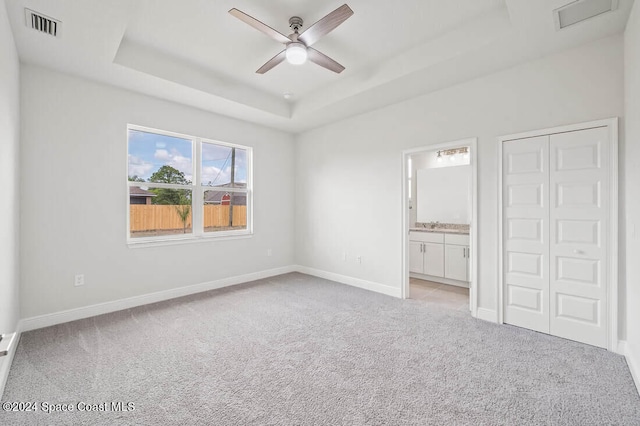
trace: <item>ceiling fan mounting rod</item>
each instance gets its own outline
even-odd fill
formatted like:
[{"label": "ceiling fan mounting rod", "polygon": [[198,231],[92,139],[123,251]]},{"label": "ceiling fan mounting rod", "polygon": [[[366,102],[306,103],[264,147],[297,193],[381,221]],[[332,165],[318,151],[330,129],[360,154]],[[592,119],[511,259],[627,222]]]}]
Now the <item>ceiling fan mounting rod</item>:
[{"label": "ceiling fan mounting rod", "polygon": [[299,29],[303,26],[303,22],[302,18],[295,16],[294,16],[289,19],[290,28],[291,28],[297,33]]}]

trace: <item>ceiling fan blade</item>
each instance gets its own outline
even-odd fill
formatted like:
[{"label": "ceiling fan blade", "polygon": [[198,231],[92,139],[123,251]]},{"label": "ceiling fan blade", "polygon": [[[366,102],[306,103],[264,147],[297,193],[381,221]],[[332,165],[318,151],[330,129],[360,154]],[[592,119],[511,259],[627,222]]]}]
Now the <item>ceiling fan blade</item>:
[{"label": "ceiling fan blade", "polygon": [[246,23],[277,41],[284,44],[291,42],[291,39],[272,28],[262,22],[239,10],[235,8],[232,9],[228,12],[235,17]]},{"label": "ceiling fan blade", "polygon": [[256,71],[256,73],[261,74],[263,74],[275,67],[277,65],[283,62],[286,58],[286,50],[283,50],[271,59],[268,61],[261,67]]},{"label": "ceiling fan blade", "polygon": [[344,4],[315,23],[305,31],[299,35],[298,40],[302,41],[305,45],[310,46],[317,42],[321,38],[336,28],[347,19],[354,14],[353,10],[346,4]]},{"label": "ceiling fan blade", "polygon": [[346,68],[340,64],[322,53],[314,49],[309,47],[307,50],[308,60],[327,69],[337,73],[340,73]]}]

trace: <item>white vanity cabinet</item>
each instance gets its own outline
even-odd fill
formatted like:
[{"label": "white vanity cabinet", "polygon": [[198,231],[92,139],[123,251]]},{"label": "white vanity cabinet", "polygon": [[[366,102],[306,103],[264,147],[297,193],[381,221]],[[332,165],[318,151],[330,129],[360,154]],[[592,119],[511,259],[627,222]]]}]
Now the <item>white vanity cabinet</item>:
[{"label": "white vanity cabinet", "polygon": [[444,241],[444,235],[440,233],[418,232],[410,232],[410,254],[409,258],[410,272],[439,277],[444,277],[445,266]]},{"label": "white vanity cabinet", "polygon": [[411,273],[419,277],[424,274],[426,279],[430,279],[434,281],[440,281],[432,278],[442,278],[444,283],[455,284],[446,280],[469,282],[469,235],[461,234],[415,231],[411,231],[409,240],[409,268]]},{"label": "white vanity cabinet", "polygon": [[409,269],[411,273],[424,273],[424,261],[423,242],[419,241],[409,241]]},{"label": "white vanity cabinet", "polygon": [[444,277],[455,280],[469,282],[469,235],[445,234],[445,270]]}]

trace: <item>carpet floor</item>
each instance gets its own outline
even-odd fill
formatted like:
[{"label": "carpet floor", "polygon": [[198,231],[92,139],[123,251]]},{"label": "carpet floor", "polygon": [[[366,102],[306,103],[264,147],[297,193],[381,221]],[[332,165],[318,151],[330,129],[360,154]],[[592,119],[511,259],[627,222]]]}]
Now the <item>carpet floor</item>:
[{"label": "carpet floor", "polygon": [[[2,401],[36,402],[37,412],[0,412],[0,425],[38,424],[265,425],[640,425],[640,400],[624,358],[601,349],[510,326],[500,326],[471,318],[467,312],[446,309],[418,300],[401,300],[297,273],[263,280],[23,333]],[[42,410],[65,407],[74,410],[47,413]]]}]

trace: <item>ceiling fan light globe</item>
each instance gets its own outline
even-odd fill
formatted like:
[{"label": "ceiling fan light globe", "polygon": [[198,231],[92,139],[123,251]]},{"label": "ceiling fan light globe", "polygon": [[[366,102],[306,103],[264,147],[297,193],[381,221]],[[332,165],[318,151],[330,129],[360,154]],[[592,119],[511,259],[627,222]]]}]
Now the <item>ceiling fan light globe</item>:
[{"label": "ceiling fan light globe", "polygon": [[307,59],[307,50],[305,45],[299,42],[295,42],[289,44],[286,49],[286,58],[289,63],[295,65],[300,65],[305,63]]}]

